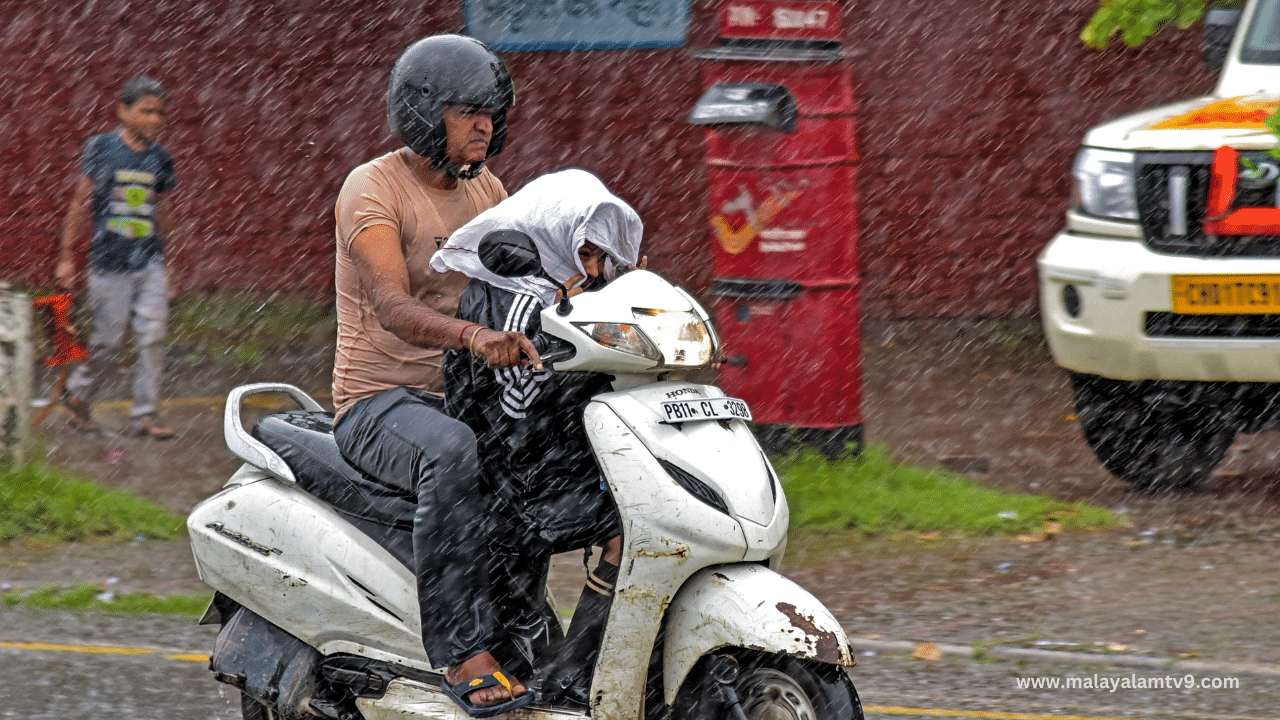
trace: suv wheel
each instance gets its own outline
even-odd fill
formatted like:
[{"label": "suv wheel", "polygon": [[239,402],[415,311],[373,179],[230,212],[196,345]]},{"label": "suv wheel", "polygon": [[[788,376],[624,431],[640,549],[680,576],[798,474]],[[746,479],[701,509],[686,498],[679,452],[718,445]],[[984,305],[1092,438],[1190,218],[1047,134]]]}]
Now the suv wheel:
[{"label": "suv wheel", "polygon": [[1206,480],[1222,460],[1237,433],[1229,417],[1215,406],[1189,403],[1168,392],[1143,387],[1139,384],[1073,373],[1072,382],[1074,401],[1083,435],[1097,457],[1110,472],[1139,489],[1158,490],[1188,488]]}]

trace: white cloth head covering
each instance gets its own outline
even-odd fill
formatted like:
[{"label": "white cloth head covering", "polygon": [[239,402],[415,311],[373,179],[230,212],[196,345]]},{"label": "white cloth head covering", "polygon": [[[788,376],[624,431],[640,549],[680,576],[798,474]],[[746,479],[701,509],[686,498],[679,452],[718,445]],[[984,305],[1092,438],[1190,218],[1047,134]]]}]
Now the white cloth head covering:
[{"label": "white cloth head covering", "polygon": [[483,237],[495,230],[517,230],[531,237],[538,248],[543,268],[550,277],[562,283],[585,271],[577,252],[587,240],[601,248],[615,265],[636,265],[643,233],[642,223],[636,211],[615,195],[593,174],[579,169],[569,169],[540,176],[497,205],[484,212],[454,232],[443,246],[432,257],[431,266],[436,272],[456,271],[506,290],[536,295],[545,306],[553,303],[557,289],[553,283],[538,277],[506,278],[489,273],[480,262],[477,249]]}]

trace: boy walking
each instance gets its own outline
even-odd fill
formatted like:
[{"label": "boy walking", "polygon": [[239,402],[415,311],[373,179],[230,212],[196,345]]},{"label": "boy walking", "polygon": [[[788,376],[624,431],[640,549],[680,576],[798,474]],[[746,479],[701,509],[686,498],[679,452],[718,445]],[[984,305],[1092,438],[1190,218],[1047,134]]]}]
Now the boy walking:
[{"label": "boy walking", "polygon": [[75,248],[91,216],[93,223],[87,270],[88,296],[93,322],[89,360],[77,368],[68,381],[62,402],[72,413],[72,424],[81,431],[97,431],[89,409],[104,372],[123,352],[125,334],[131,327],[137,356],[132,389],[131,434],[158,439],[172,438],[175,432],[158,422],[158,392],[164,357],[170,292],[163,240],[170,238],[175,220],[168,193],[177,185],[171,154],[154,140],[166,121],[167,92],[159,82],[139,75],[123,84],[116,110],[120,125],[113,131],[92,137],[85,145],[81,168],[63,226],[56,276],[60,287],[70,290],[75,284]]}]

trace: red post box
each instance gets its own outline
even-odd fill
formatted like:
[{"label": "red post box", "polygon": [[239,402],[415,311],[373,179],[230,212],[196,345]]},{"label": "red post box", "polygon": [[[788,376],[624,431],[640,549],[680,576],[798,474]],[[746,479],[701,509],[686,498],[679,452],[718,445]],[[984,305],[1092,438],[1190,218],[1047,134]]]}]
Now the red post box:
[{"label": "red post box", "polygon": [[851,55],[842,48],[838,5],[834,2],[806,0],[725,0],[720,9],[720,45],[696,54],[704,60],[704,93],[690,115],[690,123],[707,126],[707,165],[710,190],[709,229],[713,252],[712,308],[729,357],[720,377],[727,392],[747,400],[767,442],[776,447],[786,438],[818,444],[831,456],[848,447],[862,448],[861,351],[858,259],[856,110]]}]

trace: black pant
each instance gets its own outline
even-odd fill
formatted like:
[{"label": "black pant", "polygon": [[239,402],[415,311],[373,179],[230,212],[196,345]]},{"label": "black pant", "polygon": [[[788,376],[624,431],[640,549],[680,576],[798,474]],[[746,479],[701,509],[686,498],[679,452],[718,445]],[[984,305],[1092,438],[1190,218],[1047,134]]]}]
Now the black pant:
[{"label": "black pant", "polygon": [[441,412],[442,400],[424,392],[402,386],[361,400],[347,410],[335,427],[334,437],[342,454],[354,467],[418,498],[413,524],[413,543],[423,642],[430,662],[437,667],[452,666],[493,647],[499,613],[493,606],[488,553],[491,520],[488,505],[492,492],[487,492],[480,477],[475,436],[467,426]]}]

